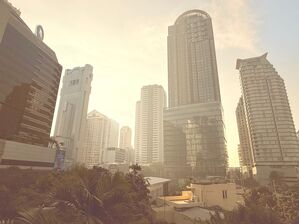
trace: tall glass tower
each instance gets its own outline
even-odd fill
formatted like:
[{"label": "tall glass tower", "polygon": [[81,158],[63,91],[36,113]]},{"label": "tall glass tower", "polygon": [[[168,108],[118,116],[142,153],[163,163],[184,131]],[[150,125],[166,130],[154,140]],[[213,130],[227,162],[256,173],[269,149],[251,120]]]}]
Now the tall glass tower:
[{"label": "tall glass tower", "polygon": [[179,16],[173,25],[168,28],[168,81],[169,107],[164,112],[164,154],[165,166],[169,168],[167,172],[171,175],[172,170],[178,170],[173,172],[175,175],[179,173],[182,176],[191,175],[195,177],[210,176],[225,176],[227,165],[226,140],[224,134],[224,127],[218,75],[215,48],[211,17],[206,12],[199,10],[190,10]]},{"label": "tall glass tower", "polygon": [[217,67],[212,22],[210,17],[206,12],[199,10],[192,10],[184,13],[176,20],[174,25],[170,26],[168,30],[168,68],[169,106],[172,107],[189,104],[212,102],[219,101],[221,102]]}]

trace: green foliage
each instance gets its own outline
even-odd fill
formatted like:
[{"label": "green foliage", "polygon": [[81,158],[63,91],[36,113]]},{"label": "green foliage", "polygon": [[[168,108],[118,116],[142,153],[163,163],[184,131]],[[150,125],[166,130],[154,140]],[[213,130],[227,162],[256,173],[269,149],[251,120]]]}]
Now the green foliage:
[{"label": "green foliage", "polygon": [[14,223],[19,224],[27,223],[28,224],[42,223],[49,224],[76,223],[101,224],[119,224],[136,223],[149,224],[154,223],[152,216],[152,211],[150,207],[149,192],[147,188],[148,183],[141,174],[141,168],[137,165],[132,165],[129,174],[118,172],[114,174],[103,168],[95,167],[92,169],[87,169],[83,167],[77,166],[70,170],[64,172],[23,170],[12,168],[0,171],[0,220],[14,220]]},{"label": "green foliage", "polygon": [[282,224],[277,216],[269,209],[257,206],[252,204],[253,205],[247,206],[241,206],[237,209],[234,210],[230,212],[225,212],[224,216],[217,212],[216,213],[211,215],[211,220],[207,221],[199,221],[198,224]]}]

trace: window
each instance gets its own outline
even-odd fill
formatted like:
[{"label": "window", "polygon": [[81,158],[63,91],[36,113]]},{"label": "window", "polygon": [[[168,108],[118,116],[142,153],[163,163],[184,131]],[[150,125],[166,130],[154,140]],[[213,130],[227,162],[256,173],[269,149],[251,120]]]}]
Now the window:
[{"label": "window", "polygon": [[69,84],[69,86],[73,86],[78,84],[79,83],[79,79],[75,79],[77,80],[71,80]]}]

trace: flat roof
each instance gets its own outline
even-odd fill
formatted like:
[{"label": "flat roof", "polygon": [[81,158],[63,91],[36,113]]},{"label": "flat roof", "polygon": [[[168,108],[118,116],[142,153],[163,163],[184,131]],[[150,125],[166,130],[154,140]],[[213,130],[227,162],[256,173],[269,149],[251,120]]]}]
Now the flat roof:
[{"label": "flat roof", "polygon": [[170,182],[171,180],[169,179],[157,177],[145,177],[145,179],[147,179],[150,185],[160,184]]},{"label": "flat roof", "polygon": [[211,216],[211,212],[213,214],[215,214],[215,212],[211,210],[206,209],[198,207],[195,207],[191,208],[185,209],[181,211],[176,211],[188,217],[193,220],[199,218],[204,221],[206,220],[210,220]]}]

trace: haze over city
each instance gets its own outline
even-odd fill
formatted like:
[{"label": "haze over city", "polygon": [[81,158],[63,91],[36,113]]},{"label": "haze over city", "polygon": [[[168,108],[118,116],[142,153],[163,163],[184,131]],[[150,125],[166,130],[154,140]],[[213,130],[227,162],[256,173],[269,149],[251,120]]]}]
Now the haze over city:
[{"label": "haze over city", "polygon": [[237,150],[238,136],[235,114],[235,108],[240,95],[239,75],[235,67],[236,59],[251,57],[269,52],[268,58],[274,65],[285,81],[296,128],[299,128],[299,94],[297,88],[299,81],[298,71],[299,67],[296,54],[299,50],[298,40],[299,32],[293,22],[299,20],[299,15],[296,11],[299,5],[297,1],[293,0],[291,4],[282,4],[279,0],[248,1],[242,0],[216,1],[193,0],[185,1],[175,0],[151,1],[141,0],[123,1],[119,0],[105,1],[90,1],[86,2],[78,1],[44,1],[34,0],[30,1],[10,0],[14,5],[21,9],[22,17],[33,31],[37,23],[43,25],[45,32],[45,42],[54,49],[64,69],[88,63],[94,66],[94,77],[89,106],[89,111],[96,109],[118,121],[122,125],[129,125],[134,131],[135,103],[139,98],[141,86],[151,84],[161,84],[167,91],[167,29],[182,12],[194,8],[199,8],[206,11],[211,15],[214,29],[215,40],[220,86],[224,111],[228,152],[230,166],[239,166]]},{"label": "haze over city", "polygon": [[299,30],[297,26],[299,4],[297,0],[284,1],[274,0],[114,0],[64,1],[29,0],[0,0],[0,224],[55,223],[140,224],[299,224],[299,113],[298,74]]}]

